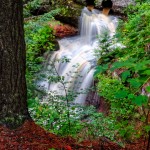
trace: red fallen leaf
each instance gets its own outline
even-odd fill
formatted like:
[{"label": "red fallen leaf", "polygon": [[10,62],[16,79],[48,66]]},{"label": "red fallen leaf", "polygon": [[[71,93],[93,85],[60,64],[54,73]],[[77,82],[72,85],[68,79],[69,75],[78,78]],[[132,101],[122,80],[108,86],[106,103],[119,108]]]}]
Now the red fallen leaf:
[{"label": "red fallen leaf", "polygon": [[69,146],[67,146],[66,145],[65,150],[71,150],[73,149]]}]

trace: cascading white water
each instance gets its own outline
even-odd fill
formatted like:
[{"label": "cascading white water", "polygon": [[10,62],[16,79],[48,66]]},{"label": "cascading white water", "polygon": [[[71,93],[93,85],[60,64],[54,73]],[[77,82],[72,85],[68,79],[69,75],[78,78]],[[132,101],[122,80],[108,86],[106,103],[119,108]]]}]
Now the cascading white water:
[{"label": "cascading white water", "polygon": [[[112,16],[106,16],[102,14],[98,11],[94,10],[91,12],[85,7],[82,12],[80,19],[80,35],[78,36],[67,38],[62,39],[59,41],[60,49],[60,50],[54,53],[51,57],[50,62],[54,62],[55,61],[55,67],[57,74],[57,75],[65,77],[64,78],[64,82],[66,82],[65,89],[64,91],[64,88],[62,84],[63,83],[49,83],[46,81],[40,82],[40,85],[46,87],[44,88],[48,91],[54,91],[59,94],[64,95],[66,91],[71,90],[75,92],[79,93],[74,102],[80,104],[84,104],[86,100],[87,94],[88,93],[80,93],[80,92],[85,90],[91,87],[93,79],[94,68],[96,64],[96,58],[94,54],[94,51],[98,45],[98,42],[97,35],[101,36],[106,30],[109,31],[110,36],[114,35],[117,24],[117,18]],[[56,61],[56,60],[60,60],[64,59],[65,58],[69,59],[69,62]],[[47,63],[47,70],[51,68],[51,63]],[[47,77],[50,73],[47,71]]]}]

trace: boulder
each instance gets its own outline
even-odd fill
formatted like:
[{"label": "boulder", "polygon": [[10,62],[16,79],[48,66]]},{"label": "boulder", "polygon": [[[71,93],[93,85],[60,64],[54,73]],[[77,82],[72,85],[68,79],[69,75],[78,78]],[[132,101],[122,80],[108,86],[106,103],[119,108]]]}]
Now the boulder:
[{"label": "boulder", "polygon": [[[113,8],[112,8],[115,13],[124,14],[124,7],[125,9],[128,5],[133,4],[134,5],[135,4],[135,0],[112,0],[113,2]],[[96,3],[95,7],[101,10],[102,8],[101,9],[101,4],[102,0],[95,0],[95,5]],[[78,4],[86,6],[85,5],[85,0],[74,0],[74,2],[78,3]]]}]

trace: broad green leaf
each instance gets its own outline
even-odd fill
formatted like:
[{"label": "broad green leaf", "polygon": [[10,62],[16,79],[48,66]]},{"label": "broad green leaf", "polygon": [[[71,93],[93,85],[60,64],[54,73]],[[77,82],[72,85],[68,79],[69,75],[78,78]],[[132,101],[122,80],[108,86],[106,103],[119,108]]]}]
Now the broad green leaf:
[{"label": "broad green leaf", "polygon": [[134,71],[144,70],[148,67],[144,64],[139,63],[137,64],[136,64],[134,68],[136,70]]},{"label": "broad green leaf", "polygon": [[103,69],[106,71],[108,68],[108,64],[104,64],[106,65],[103,65]]},{"label": "broad green leaf", "polygon": [[128,70],[126,71],[124,71],[121,75],[123,81],[125,81],[127,77],[131,76],[130,75],[130,71]]},{"label": "broad green leaf", "polygon": [[150,130],[150,125],[148,125],[144,127],[147,132],[149,132]]},{"label": "broad green leaf", "polygon": [[116,69],[126,66],[124,64],[124,62],[115,62],[114,64],[113,62],[111,69],[109,70],[114,71]]},{"label": "broad green leaf", "polygon": [[133,103],[134,103],[139,106],[143,106],[142,105],[147,103],[148,101],[148,97],[144,95],[140,95],[134,98],[136,99],[133,99]]},{"label": "broad green leaf", "polygon": [[138,78],[132,78],[134,79],[129,79],[128,81],[132,87],[137,88],[139,88],[141,85],[141,83]]},{"label": "broad green leaf", "polygon": [[147,92],[150,92],[150,86],[147,86],[146,89]]},{"label": "broad green leaf", "polygon": [[140,62],[136,63],[135,68],[134,66],[135,71],[144,70],[146,70],[148,66],[146,66],[150,64],[150,60],[143,60]]},{"label": "broad green leaf", "polygon": [[130,60],[125,60],[127,61],[120,62],[116,62],[112,64],[112,68],[109,70],[114,71],[116,69],[125,67],[126,68],[131,68],[136,64],[134,63]]},{"label": "broad green leaf", "polygon": [[108,64],[104,64],[106,65],[98,66],[97,65],[94,75],[95,76],[106,71],[108,68]]},{"label": "broad green leaf", "polygon": [[118,91],[115,95],[116,98],[121,99],[119,98],[124,98],[128,95],[128,91],[124,90],[119,90],[121,91]]},{"label": "broad green leaf", "polygon": [[97,66],[95,70],[94,75],[95,77],[99,74],[103,72],[104,70],[102,66]]},{"label": "broad green leaf", "polygon": [[142,74],[149,75],[150,75],[150,70],[147,70],[142,73]]},{"label": "broad green leaf", "polygon": [[140,121],[145,122],[146,121],[146,117],[144,116],[143,115],[140,119]]},{"label": "broad green leaf", "polygon": [[134,99],[135,97],[135,95],[133,94],[129,94],[128,97],[130,99]]}]

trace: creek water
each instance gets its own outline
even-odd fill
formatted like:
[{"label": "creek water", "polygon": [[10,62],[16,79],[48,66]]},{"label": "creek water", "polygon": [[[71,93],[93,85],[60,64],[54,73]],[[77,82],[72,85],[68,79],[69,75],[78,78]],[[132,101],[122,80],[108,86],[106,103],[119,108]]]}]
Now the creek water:
[{"label": "creek water", "polygon": [[77,103],[83,105],[85,104],[88,92],[87,92],[90,87],[92,86],[93,80],[93,76],[97,60],[97,58],[95,55],[95,49],[97,49],[99,44],[100,44],[98,41],[98,37],[101,38],[106,30],[108,31],[110,38],[111,36],[112,38],[115,33],[116,28],[118,21],[117,17],[111,16],[106,16],[102,14],[97,10],[94,9],[92,12],[88,11],[86,7],[82,10],[82,13],[79,20],[80,20],[79,26],[80,34],[76,36],[67,38],[64,38],[58,41],[60,46],[60,49],[52,54],[50,54],[46,61],[45,66],[44,74],[49,78],[49,76],[60,76],[61,79],[64,79],[60,82],[54,82],[50,81],[47,79],[44,80],[39,82],[40,86],[44,87],[44,89],[48,92],[54,92],[60,95],[64,95],[67,93],[65,92],[73,91],[74,93],[78,93],[74,100],[74,103]]}]

